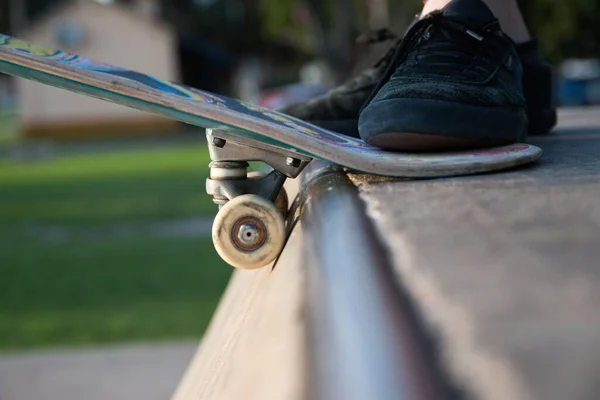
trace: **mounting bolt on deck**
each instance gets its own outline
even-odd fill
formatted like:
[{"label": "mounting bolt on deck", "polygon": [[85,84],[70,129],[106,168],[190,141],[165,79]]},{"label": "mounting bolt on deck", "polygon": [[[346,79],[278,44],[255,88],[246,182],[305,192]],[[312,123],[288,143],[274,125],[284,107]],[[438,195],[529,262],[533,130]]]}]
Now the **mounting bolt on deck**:
[{"label": "mounting bolt on deck", "polygon": [[300,166],[301,162],[301,160],[291,157],[287,157],[286,159],[286,163],[289,167],[290,166],[297,168]]},{"label": "mounting bolt on deck", "polygon": [[212,140],[212,144],[217,147],[219,148],[223,148],[225,146],[226,142],[225,140],[217,137],[213,137]]}]

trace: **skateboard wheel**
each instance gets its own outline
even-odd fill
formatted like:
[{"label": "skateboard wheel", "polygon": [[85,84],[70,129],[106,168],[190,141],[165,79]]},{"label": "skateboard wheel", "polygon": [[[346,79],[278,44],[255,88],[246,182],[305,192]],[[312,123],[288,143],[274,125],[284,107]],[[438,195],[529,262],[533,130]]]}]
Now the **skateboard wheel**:
[{"label": "skateboard wheel", "polygon": [[289,200],[286,189],[282,188],[279,193],[274,203],[284,218],[285,218],[289,209]]},{"label": "skateboard wheel", "polygon": [[256,269],[267,265],[274,261],[283,248],[285,237],[285,228],[283,216],[277,207],[271,202],[256,195],[247,194],[236,197],[225,204],[218,212],[213,223],[212,232],[213,243],[217,252],[223,260],[234,267],[242,269]]},{"label": "skateboard wheel", "polygon": [[[285,218],[289,209],[289,198],[286,189],[282,187],[274,203],[278,209],[279,209],[283,216]],[[259,179],[264,177],[267,175],[263,172],[259,171],[251,171],[246,175],[250,179]]]}]

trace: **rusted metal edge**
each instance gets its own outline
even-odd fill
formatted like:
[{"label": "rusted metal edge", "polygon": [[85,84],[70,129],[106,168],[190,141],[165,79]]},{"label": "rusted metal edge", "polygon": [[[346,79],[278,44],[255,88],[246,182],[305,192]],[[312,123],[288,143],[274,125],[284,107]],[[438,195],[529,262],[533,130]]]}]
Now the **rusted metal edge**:
[{"label": "rusted metal edge", "polygon": [[379,240],[356,189],[348,180],[342,171],[314,160],[303,176],[301,195],[302,207],[300,218],[303,234],[305,263],[307,270],[307,307],[306,311],[308,350],[308,397],[312,400],[329,399],[374,399],[381,400],[454,398],[455,396],[439,372],[433,350],[426,339],[410,304],[393,274],[392,267],[386,250]]}]

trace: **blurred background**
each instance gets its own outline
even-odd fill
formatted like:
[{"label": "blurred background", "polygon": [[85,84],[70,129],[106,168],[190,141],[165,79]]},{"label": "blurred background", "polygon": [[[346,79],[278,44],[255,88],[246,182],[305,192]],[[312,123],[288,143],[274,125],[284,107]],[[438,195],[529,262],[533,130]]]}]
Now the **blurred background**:
[{"label": "blurred background", "polygon": [[[216,208],[203,190],[209,159],[202,130],[162,118],[0,74],[0,354],[58,347],[74,348],[108,343],[169,342],[201,337],[232,271],[215,253],[209,234]],[[0,2],[0,32],[28,40],[273,108],[321,94],[372,63],[388,48],[386,44],[367,45],[356,40],[363,32],[386,27],[401,35],[422,5],[418,0],[4,0]],[[577,106],[600,103],[600,0],[522,0],[521,7],[546,56],[556,68],[556,102],[562,106]]]}]

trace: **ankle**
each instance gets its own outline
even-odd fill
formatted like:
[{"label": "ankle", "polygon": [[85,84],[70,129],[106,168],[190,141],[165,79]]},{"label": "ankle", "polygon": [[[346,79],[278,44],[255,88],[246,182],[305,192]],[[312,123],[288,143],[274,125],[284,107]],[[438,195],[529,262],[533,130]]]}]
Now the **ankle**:
[{"label": "ankle", "polygon": [[420,14],[419,13],[419,18],[423,18],[432,12],[440,10],[446,6],[451,0],[423,0],[423,8]]}]

